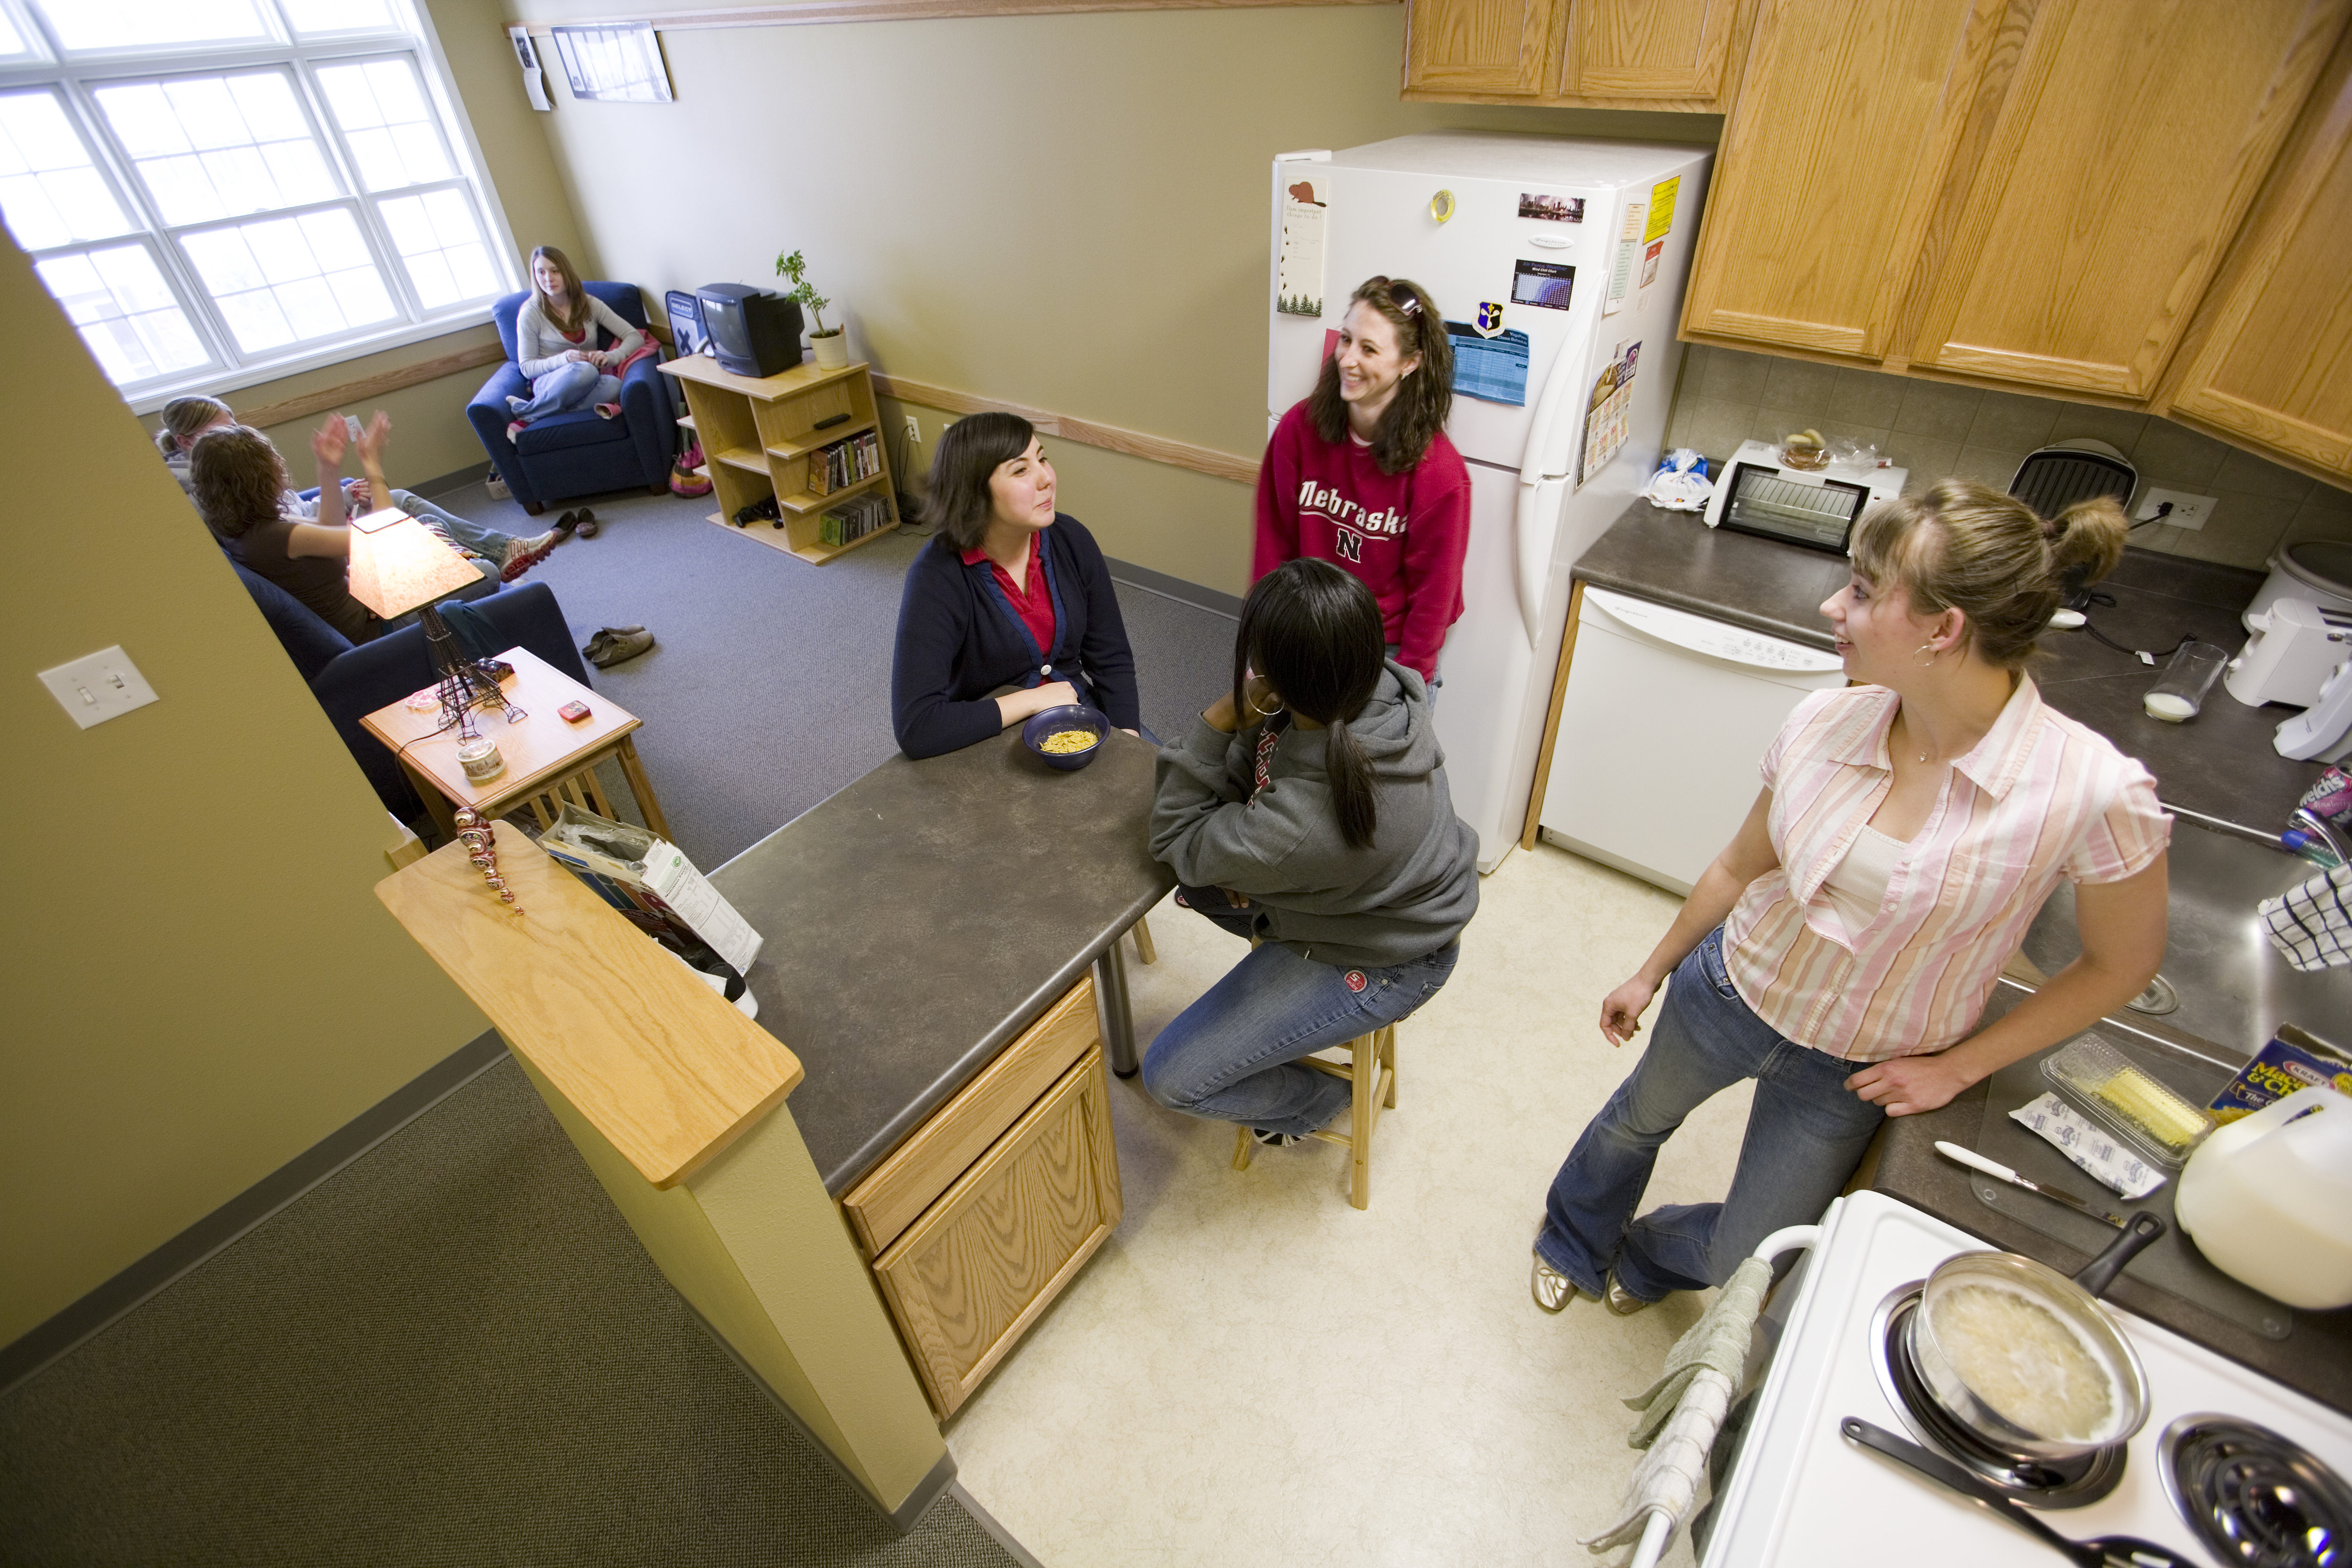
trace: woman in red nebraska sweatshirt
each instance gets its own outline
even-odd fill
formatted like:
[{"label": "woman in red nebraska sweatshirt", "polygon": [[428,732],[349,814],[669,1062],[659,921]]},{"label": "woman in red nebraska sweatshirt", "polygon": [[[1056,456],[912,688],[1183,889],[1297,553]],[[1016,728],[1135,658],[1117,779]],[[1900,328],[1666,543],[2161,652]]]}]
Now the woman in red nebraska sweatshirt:
[{"label": "woman in red nebraska sweatshirt", "polygon": [[1258,480],[1253,581],[1290,560],[1304,557],[1330,561],[1363,582],[1380,605],[1386,637],[1399,660],[1433,682],[1445,632],[1463,611],[1461,584],[1469,528],[1470,489],[1465,463],[1443,430],[1451,407],[1453,362],[1444,321],[1427,292],[1408,280],[1374,277],[1357,289],[1313,393],[1282,417],[1270,439]]}]

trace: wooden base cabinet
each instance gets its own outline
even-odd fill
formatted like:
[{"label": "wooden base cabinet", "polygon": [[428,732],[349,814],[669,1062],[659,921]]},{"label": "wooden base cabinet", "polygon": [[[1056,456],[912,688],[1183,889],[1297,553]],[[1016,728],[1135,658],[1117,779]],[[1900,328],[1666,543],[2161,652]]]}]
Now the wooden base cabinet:
[{"label": "wooden base cabinet", "polygon": [[848,1193],[841,1202],[851,1232],[869,1259],[918,1375],[940,1419],[954,1414],[1102,1243],[1121,1218],[1122,1201],[1091,979],[1073,988]]}]

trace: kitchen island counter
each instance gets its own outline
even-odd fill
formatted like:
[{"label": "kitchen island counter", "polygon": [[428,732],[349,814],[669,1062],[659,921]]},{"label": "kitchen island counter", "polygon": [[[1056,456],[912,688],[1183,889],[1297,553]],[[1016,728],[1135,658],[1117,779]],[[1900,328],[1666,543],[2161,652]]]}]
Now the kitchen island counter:
[{"label": "kitchen island counter", "polygon": [[[2034,672],[2045,701],[2100,732],[2149,768],[2167,804],[2269,831],[2280,830],[2322,769],[2278,755],[2272,744],[2274,727],[2296,710],[2281,706],[2247,708],[2216,685],[2199,717],[2182,725],[2147,717],[2140,700],[2159,672],[2079,631],[2051,633],[2042,644],[2050,656]],[[1577,563],[1573,574],[1583,582],[1825,650],[1832,644],[1818,605],[1847,581],[1844,558],[1723,529],[1709,529],[1694,514],[1663,511],[1637,500]],[[2118,642],[2164,657],[2185,632],[2236,653],[2247,637],[2237,616],[2261,585],[2261,574],[2130,549],[2118,570],[2096,587],[2117,601],[2091,610],[2093,626]]]}]

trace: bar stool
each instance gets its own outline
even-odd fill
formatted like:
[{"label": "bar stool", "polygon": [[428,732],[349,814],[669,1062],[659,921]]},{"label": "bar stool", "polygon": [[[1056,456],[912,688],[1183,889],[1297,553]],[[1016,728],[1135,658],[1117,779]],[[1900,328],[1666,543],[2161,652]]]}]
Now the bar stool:
[{"label": "bar stool", "polygon": [[[1345,1047],[1350,1052],[1353,1065],[1345,1065],[1312,1056],[1301,1058],[1304,1066],[1352,1081],[1350,1131],[1343,1134],[1326,1130],[1317,1130],[1308,1135],[1351,1150],[1350,1205],[1360,1211],[1369,1207],[1369,1163],[1373,1132],[1381,1110],[1394,1108],[1396,1100],[1395,1025],[1390,1025],[1349,1041]],[[1251,1163],[1255,1142],[1248,1125],[1237,1125],[1234,1170],[1245,1171]]]}]

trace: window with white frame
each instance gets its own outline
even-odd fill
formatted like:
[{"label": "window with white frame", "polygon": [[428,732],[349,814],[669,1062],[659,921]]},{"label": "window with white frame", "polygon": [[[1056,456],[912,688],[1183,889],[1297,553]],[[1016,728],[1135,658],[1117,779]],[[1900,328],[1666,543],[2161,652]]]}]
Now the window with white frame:
[{"label": "window with white frame", "polygon": [[0,217],[110,378],[134,404],[191,390],[226,390],[478,319],[488,300],[516,286],[514,267],[415,0],[0,0]]}]

